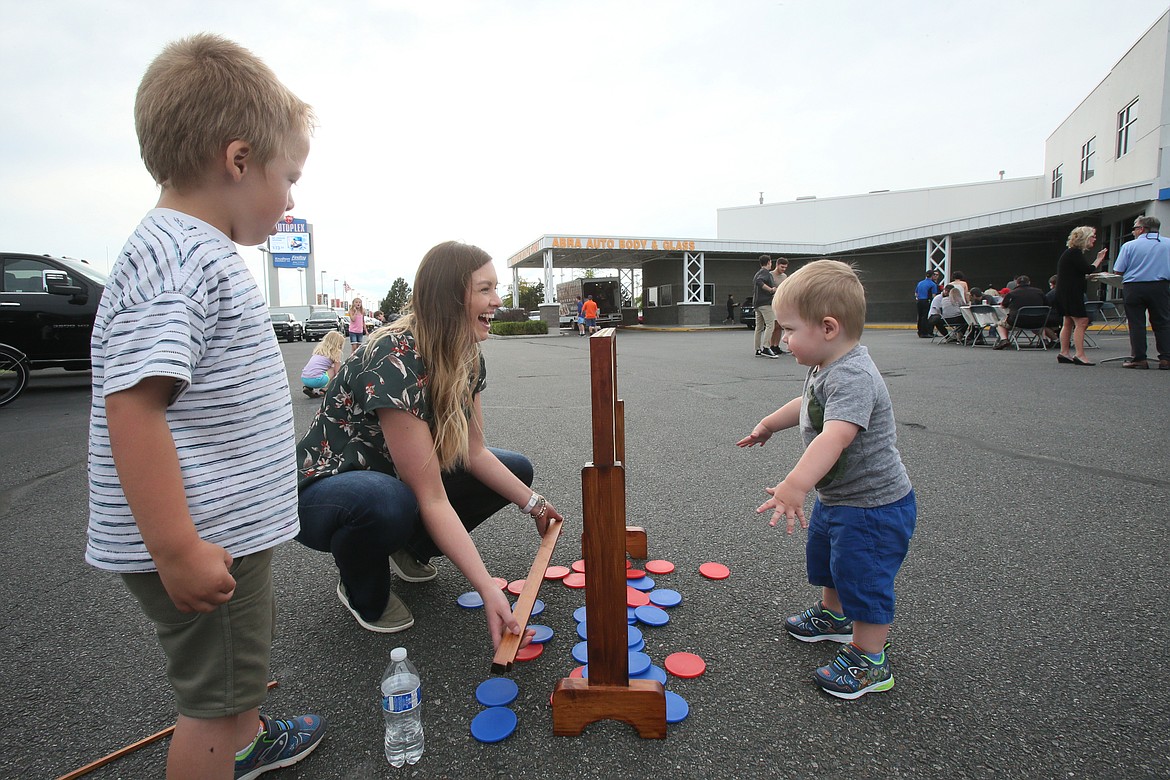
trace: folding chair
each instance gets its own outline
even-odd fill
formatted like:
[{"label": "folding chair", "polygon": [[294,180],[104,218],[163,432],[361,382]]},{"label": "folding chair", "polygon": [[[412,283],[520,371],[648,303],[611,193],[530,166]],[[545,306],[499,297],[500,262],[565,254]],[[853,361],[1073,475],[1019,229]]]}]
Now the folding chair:
[{"label": "folding chair", "polygon": [[932,343],[953,344],[961,344],[965,343],[965,337],[968,331],[965,326],[965,320],[962,316],[955,318],[944,318],[942,321],[947,328],[947,332],[945,336],[940,336],[936,334],[932,339]]},{"label": "folding chair", "polygon": [[[1085,307],[1088,317],[1090,326],[1096,322],[1104,322],[1104,317],[1102,313],[1104,302],[1096,301],[1085,302]],[[1100,348],[1093,339],[1090,332],[1086,329],[1084,336],[1084,344],[1086,348]]]},{"label": "folding chair", "polygon": [[968,342],[972,346],[978,345],[991,346],[994,342],[990,337],[994,335],[998,339],[996,328],[1000,321],[998,307],[987,305],[973,305],[964,309],[965,316],[969,315],[968,321],[970,325]]},{"label": "folding chair", "polygon": [[1019,308],[1015,313],[1009,316],[1007,326],[1009,333],[1009,343],[1019,350],[1021,337],[1027,338],[1027,346],[1034,346],[1039,345],[1042,349],[1047,350],[1047,340],[1044,335],[1044,331],[1047,326],[1047,319],[1051,306],[1025,306]]},{"label": "folding chair", "polygon": [[1102,302],[1100,311],[1104,322],[1106,326],[1103,330],[1109,332],[1113,332],[1127,324],[1126,315],[1123,309],[1119,309],[1117,305],[1111,301]]}]

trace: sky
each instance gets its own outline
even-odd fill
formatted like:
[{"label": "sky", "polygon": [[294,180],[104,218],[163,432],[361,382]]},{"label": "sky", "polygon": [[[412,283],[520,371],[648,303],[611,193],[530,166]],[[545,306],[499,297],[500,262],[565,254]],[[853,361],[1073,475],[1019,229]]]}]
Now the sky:
[{"label": "sky", "polygon": [[[344,283],[376,303],[399,276],[411,284],[418,262],[431,246],[451,238],[478,245],[494,257],[503,293],[512,282],[506,259],[544,234],[716,238],[716,209],[768,202],[954,184],[1043,174],[1045,140],[1167,8],[1167,0],[997,0],[948,3],[926,0],[641,1],[361,0],[259,2],[91,0],[8,1],[0,36],[0,249],[78,257],[106,269],[159,192],[139,159],[132,112],[137,84],[149,62],[170,41],[205,30],[229,37],[261,56],[289,88],[313,106],[319,121],[292,214],[313,224],[317,283],[330,293]],[[281,304],[302,303],[305,273],[281,270]],[[240,252],[259,277],[265,256],[249,246]]]}]

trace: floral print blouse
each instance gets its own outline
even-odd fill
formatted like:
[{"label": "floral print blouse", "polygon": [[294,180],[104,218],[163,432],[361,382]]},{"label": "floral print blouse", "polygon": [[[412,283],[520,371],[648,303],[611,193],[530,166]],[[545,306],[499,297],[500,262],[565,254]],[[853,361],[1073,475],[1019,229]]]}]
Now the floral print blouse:
[{"label": "floral print blouse", "polygon": [[[385,336],[373,348],[363,347],[343,363],[336,377],[327,386],[324,399],[307,432],[297,445],[298,487],[302,490],[315,479],[353,470],[371,470],[397,476],[377,415],[377,408],[388,408],[404,410],[429,423],[433,417],[427,387],[428,373],[410,332]],[[479,377],[474,379],[473,395],[486,388],[486,365],[480,353]]]}]

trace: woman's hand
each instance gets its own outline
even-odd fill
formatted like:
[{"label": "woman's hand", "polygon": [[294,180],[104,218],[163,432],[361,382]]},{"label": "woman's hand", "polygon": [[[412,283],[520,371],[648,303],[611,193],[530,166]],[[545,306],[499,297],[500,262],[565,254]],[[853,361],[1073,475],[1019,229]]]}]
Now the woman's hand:
[{"label": "woman's hand", "polygon": [[538,533],[542,538],[547,530],[550,523],[554,520],[564,520],[563,516],[557,511],[555,507],[542,496],[541,496],[529,514],[534,519]]},{"label": "woman's hand", "polygon": [[[520,634],[520,625],[513,615],[509,602],[500,589],[493,587],[486,592],[479,592],[484,602],[484,608],[488,623],[489,632],[493,643],[493,648],[497,649],[505,633]],[[519,646],[523,647],[530,643],[535,633],[535,629],[526,629]]]},{"label": "woman's hand", "polygon": [[1104,247],[1098,253],[1094,264],[1098,265],[1106,259],[1108,255],[1108,248]]}]

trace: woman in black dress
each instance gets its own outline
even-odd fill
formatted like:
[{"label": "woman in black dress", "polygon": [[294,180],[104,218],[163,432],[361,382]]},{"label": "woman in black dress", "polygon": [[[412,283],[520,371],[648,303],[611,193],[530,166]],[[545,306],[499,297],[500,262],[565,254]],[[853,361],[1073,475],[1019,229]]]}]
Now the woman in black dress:
[{"label": "woman in black dress", "polygon": [[[1087,275],[1096,272],[1108,254],[1107,248],[1101,249],[1093,263],[1086,261],[1085,254],[1095,244],[1096,230],[1092,227],[1082,226],[1074,229],[1069,236],[1066,249],[1059,259],[1056,277],[1055,300],[1057,308],[1064,321],[1060,333],[1060,351],[1057,362],[1064,364],[1095,365],[1087,360],[1084,351],[1084,337],[1089,320],[1084,301],[1087,287]],[[1070,356],[1070,337],[1075,354]]]}]

